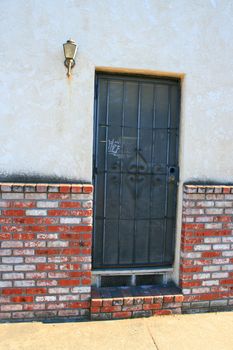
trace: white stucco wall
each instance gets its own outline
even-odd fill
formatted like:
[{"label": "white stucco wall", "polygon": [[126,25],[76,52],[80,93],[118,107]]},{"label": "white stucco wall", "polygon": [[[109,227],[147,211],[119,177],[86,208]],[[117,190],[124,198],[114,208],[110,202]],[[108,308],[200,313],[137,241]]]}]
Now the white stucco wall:
[{"label": "white stucco wall", "polygon": [[[182,85],[181,142],[180,162],[181,166],[181,181],[195,180],[212,180],[218,182],[233,182],[233,158],[231,152],[233,145],[232,133],[233,129],[233,40],[232,18],[233,14],[233,2],[228,0],[75,0],[0,0],[0,9],[0,173],[5,175],[12,174],[26,174],[51,175],[91,181],[92,173],[92,146],[94,75],[96,66],[134,69],[185,74]],[[71,36],[79,45],[77,64],[73,71],[73,81],[67,81],[62,45]]]}]

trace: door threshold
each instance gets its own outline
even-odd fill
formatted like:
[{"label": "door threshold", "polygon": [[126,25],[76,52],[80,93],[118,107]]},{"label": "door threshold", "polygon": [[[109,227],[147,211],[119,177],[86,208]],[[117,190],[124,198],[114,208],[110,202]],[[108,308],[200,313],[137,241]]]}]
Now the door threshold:
[{"label": "door threshold", "polygon": [[124,269],[105,269],[107,270],[100,269],[92,270],[92,275],[101,275],[105,276],[110,275],[110,276],[119,275],[129,275],[133,274],[137,275],[152,274],[150,273],[163,274],[169,272],[173,272],[173,267],[163,267],[159,268],[144,268]]},{"label": "door threshold", "polygon": [[173,267],[164,267],[162,268],[148,268],[120,269],[96,270],[92,271],[92,286],[99,287],[124,286],[131,286],[148,284],[167,283],[173,271]]}]

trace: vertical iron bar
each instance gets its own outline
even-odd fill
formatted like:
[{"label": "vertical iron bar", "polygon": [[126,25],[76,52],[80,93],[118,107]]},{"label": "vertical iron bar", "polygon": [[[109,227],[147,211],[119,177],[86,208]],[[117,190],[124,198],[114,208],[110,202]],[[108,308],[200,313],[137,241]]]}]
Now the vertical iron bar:
[{"label": "vertical iron bar", "polygon": [[107,95],[106,114],[106,120],[105,139],[105,151],[104,170],[104,210],[103,229],[103,233],[102,252],[102,262],[104,265],[105,253],[105,246],[106,226],[106,207],[107,187],[107,169],[108,163],[107,159],[108,143],[109,123],[109,82],[107,79]]},{"label": "vertical iron bar", "polygon": [[[122,175],[123,169],[123,157],[122,155],[120,162],[120,191],[119,195],[120,199],[119,207],[118,222],[118,265],[120,262],[119,258],[120,256],[120,236],[119,238],[120,230],[120,221],[122,213],[122,181],[123,173]],[[121,143],[122,147],[121,148],[123,153],[123,139],[124,133],[125,115],[125,81],[123,81],[123,90],[122,109],[121,130]]]},{"label": "vertical iron bar", "polygon": [[169,164],[170,142],[170,137],[171,117],[171,89],[169,85],[168,88],[168,126],[167,133],[168,133],[166,149],[167,154],[166,161],[166,170],[167,168],[166,175],[166,186],[165,205],[165,217],[164,230],[163,249],[163,261],[164,263],[164,258],[166,245],[167,233],[167,223],[168,217],[167,219],[168,205],[168,191],[169,181],[168,183],[169,176],[168,172],[169,166],[168,162]]},{"label": "vertical iron bar", "polygon": [[135,185],[135,197],[134,216],[134,223],[133,242],[133,262],[135,262],[135,245],[137,224],[136,219],[137,200],[138,188],[137,189],[138,171],[138,155],[140,144],[140,126],[141,118],[140,120],[141,114],[141,84],[142,83],[138,82],[138,99],[137,118],[137,136],[136,155],[136,166]]},{"label": "vertical iron bar", "polygon": [[156,113],[157,91],[156,86],[157,85],[153,84],[153,111],[152,130],[152,136],[151,155],[151,166],[150,185],[150,203],[149,212],[150,216],[149,221],[149,228],[148,247],[148,262],[150,262],[150,248],[151,232],[151,228],[152,204],[152,182],[153,170],[154,152],[154,148],[156,137],[156,132],[155,128],[156,124]]}]

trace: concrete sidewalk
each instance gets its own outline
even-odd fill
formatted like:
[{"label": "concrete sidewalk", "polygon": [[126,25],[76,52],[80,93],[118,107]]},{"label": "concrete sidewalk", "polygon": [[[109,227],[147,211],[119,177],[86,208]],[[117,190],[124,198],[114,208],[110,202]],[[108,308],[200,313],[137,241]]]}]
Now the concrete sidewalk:
[{"label": "concrete sidewalk", "polygon": [[116,321],[109,321],[55,324],[30,323],[12,324],[0,324],[0,350],[50,350],[54,349],[59,350],[86,350],[90,349],[101,350],[192,350],[233,350],[233,312],[229,313],[219,313],[188,315],[166,316],[155,317],[146,319],[139,319]]}]

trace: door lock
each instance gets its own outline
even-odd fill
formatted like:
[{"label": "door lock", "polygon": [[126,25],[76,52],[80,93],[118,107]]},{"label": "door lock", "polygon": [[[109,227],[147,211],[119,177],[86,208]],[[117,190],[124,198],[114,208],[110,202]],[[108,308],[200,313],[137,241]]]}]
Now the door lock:
[{"label": "door lock", "polygon": [[168,182],[171,183],[176,183],[174,182],[178,181],[178,168],[174,167],[169,167],[169,171]]}]

